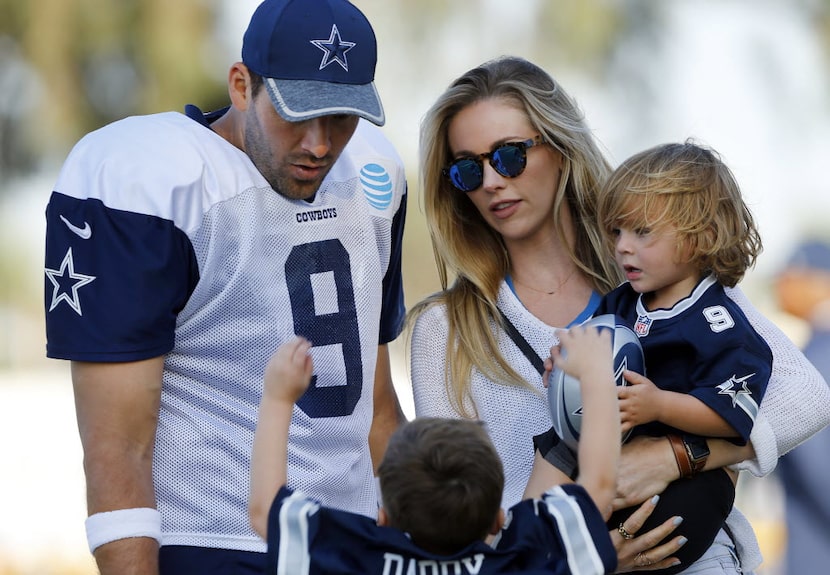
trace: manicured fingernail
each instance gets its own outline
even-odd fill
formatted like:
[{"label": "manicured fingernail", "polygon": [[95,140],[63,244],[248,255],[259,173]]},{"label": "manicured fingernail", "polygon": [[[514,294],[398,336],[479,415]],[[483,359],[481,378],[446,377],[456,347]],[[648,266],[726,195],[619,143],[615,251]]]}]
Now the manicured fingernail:
[{"label": "manicured fingernail", "polygon": [[660,496],[658,495],[654,495],[651,500],[652,505],[656,505],[658,502],[660,498]]},{"label": "manicured fingernail", "polygon": [[673,519],[673,523],[675,526],[679,525],[683,522],[683,518],[679,516],[678,516]]},{"label": "manicured fingernail", "polygon": [[681,546],[685,544],[688,540],[687,538],[683,537],[681,537],[678,541],[678,545]]},{"label": "manicured fingernail", "polygon": [[672,567],[680,565],[681,561],[678,560],[670,564],[670,567]]}]

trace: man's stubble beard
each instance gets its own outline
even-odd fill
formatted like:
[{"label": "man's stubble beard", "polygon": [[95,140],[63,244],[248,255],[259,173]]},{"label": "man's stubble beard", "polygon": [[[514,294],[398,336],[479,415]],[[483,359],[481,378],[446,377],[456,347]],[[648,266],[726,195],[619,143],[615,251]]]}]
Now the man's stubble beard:
[{"label": "man's stubble beard", "polygon": [[288,155],[276,161],[255,114],[248,114],[246,119],[245,140],[245,149],[247,154],[252,162],[274,191],[291,200],[306,200],[314,197],[325,177],[331,169],[332,163],[319,178],[312,181],[300,182],[286,174],[286,168],[291,162]]}]

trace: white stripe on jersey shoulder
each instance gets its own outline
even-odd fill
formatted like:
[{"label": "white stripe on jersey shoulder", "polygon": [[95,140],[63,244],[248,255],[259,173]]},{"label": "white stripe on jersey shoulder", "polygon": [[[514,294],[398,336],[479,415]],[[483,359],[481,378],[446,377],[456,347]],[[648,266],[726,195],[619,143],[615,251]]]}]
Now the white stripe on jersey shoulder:
[{"label": "white stripe on jersey shoulder", "polygon": [[592,534],[587,525],[581,509],[573,497],[567,494],[561,486],[555,486],[547,491],[542,495],[541,504],[545,505],[549,513],[556,519],[560,535],[566,552],[567,560],[570,571],[573,575],[582,575],[604,573],[604,565],[594,542]]},{"label": "white stripe on jersey shoulder", "polygon": [[693,306],[703,295],[710,287],[717,283],[716,278],[712,275],[701,280],[690,295],[679,302],[669,309],[660,309],[648,312],[642,302],[642,294],[637,299],[636,309],[638,316],[646,316],[654,320],[659,320],[668,319],[680,315]]},{"label": "white stripe on jersey shoulder", "polygon": [[199,227],[204,214],[214,205],[255,187],[269,186],[246,154],[209,129],[177,111],[122,119],[88,134],[77,143],[66,160],[54,188],[56,192],[80,199],[92,198],[101,200],[108,208],[155,216],[173,221],[188,234]]},{"label": "white stripe on jersey shoulder", "polygon": [[316,512],[320,507],[319,503],[309,499],[301,492],[294,492],[288,498],[284,499],[279,512],[279,521],[280,541],[278,553],[277,575],[306,575],[310,572],[309,535],[308,517]]}]

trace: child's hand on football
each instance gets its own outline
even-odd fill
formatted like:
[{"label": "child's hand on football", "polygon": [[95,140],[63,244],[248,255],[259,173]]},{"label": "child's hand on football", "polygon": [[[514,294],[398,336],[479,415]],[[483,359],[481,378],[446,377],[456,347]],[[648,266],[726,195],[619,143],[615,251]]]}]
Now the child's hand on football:
[{"label": "child's hand on football", "polygon": [[582,381],[593,370],[607,372],[612,372],[612,358],[611,335],[609,330],[596,328],[591,326],[575,326],[567,330],[558,330],[556,333],[560,341],[559,345],[551,348],[551,358],[553,365],[568,374]]}]

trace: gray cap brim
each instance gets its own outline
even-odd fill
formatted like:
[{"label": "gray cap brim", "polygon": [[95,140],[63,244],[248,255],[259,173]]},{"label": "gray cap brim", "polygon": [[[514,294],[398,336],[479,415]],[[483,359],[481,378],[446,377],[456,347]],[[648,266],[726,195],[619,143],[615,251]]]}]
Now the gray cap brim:
[{"label": "gray cap brim", "polygon": [[264,81],[270,97],[278,113],[288,122],[297,122],[323,116],[340,114],[357,115],[379,126],[385,124],[385,116],[379,96],[373,82],[360,85],[308,80],[292,80],[265,78]]}]

